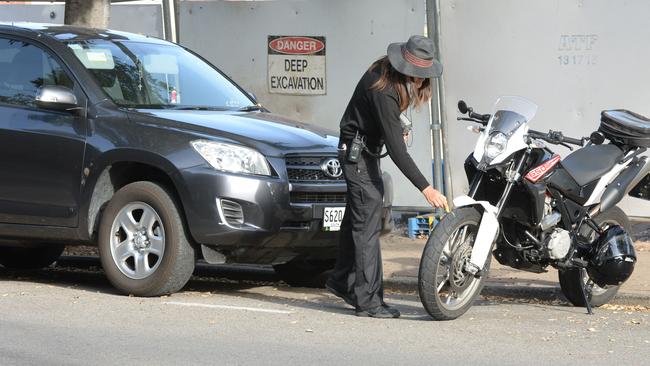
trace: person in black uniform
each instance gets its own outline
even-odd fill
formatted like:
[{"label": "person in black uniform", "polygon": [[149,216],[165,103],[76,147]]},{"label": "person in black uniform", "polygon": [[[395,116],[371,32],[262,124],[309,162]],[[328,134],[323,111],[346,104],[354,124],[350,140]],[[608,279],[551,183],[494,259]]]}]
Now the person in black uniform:
[{"label": "person in black uniform", "polygon": [[[410,106],[417,108],[431,98],[432,92],[430,78],[439,77],[443,67],[434,57],[434,46],[431,39],[420,36],[413,36],[405,43],[393,43],[388,46],[387,55],[372,64],[358,83],[340,123],[339,155],[347,185],[347,202],[339,239],[339,251],[336,265],[326,284],[328,290],[356,308],[356,315],[383,318],[396,318],[400,316],[399,310],[387,305],[383,299],[383,277],[379,238],[381,227],[381,215],[384,189],[381,174],[379,155],[384,144],[388,154],[399,169],[424,196],[432,206],[442,208],[447,206],[446,198],[429,184],[407,152],[403,127],[399,115]],[[365,147],[358,149],[360,141],[364,142]]]}]

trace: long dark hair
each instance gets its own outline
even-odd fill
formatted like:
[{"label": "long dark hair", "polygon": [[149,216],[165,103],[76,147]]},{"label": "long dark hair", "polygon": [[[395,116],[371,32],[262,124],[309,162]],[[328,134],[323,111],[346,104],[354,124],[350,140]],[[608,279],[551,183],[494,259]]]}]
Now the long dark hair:
[{"label": "long dark hair", "polygon": [[411,105],[417,109],[431,98],[432,94],[431,80],[427,78],[423,80],[421,87],[417,89],[411,89],[410,92],[407,86],[408,80],[408,76],[401,73],[392,66],[387,56],[384,56],[372,64],[369,69],[371,71],[377,67],[381,67],[381,78],[370,87],[374,90],[383,90],[391,86],[395,89],[399,97],[400,111],[405,111]]}]

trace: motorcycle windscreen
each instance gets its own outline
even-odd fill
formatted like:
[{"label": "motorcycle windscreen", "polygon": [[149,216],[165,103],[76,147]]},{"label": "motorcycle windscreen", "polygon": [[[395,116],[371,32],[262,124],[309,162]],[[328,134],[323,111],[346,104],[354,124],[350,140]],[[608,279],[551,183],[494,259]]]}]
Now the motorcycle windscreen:
[{"label": "motorcycle windscreen", "polygon": [[534,117],[538,108],[536,104],[522,97],[514,96],[501,96],[495,103],[492,116],[487,126],[488,135],[497,131],[509,135],[528,122]]}]

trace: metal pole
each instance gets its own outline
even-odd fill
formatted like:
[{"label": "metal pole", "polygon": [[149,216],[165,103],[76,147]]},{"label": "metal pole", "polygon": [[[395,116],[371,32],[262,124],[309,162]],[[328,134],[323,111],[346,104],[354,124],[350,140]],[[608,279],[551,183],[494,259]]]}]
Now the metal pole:
[{"label": "metal pole", "polygon": [[[434,180],[433,185],[435,189],[444,192],[443,185],[441,146],[442,141],[441,136],[440,120],[439,116],[440,102],[439,93],[440,89],[438,86],[435,90],[435,103],[432,97],[430,112],[431,116],[432,144],[434,165],[433,163],[433,170]],[[437,30],[435,25],[436,21],[436,0],[426,0],[427,36],[433,40],[436,54],[440,58],[439,50],[437,38]],[[438,79],[434,78],[431,81],[431,85],[438,85]]]},{"label": "metal pole", "polygon": [[[444,76],[434,80],[437,86],[437,108],[435,117],[432,108],[432,125],[434,144],[434,173],[436,184],[440,184],[437,188],[444,193],[450,203],[453,198],[451,176],[451,169],[447,145],[446,130],[447,124],[445,112]],[[427,23],[428,35],[434,41],[434,45],[437,57],[441,60],[440,42],[440,25],[439,0],[427,0]],[[443,175],[442,157],[446,160]],[[442,182],[444,178],[444,187]]]},{"label": "metal pole", "polygon": [[162,0],[163,16],[164,35],[166,40],[172,42],[177,43],[178,39],[177,40],[176,17],[175,4],[174,0]]},{"label": "metal pole", "polygon": [[176,38],[175,42],[179,44],[181,43],[180,17],[181,1],[182,0],[173,0],[174,12],[174,20],[175,34]]}]

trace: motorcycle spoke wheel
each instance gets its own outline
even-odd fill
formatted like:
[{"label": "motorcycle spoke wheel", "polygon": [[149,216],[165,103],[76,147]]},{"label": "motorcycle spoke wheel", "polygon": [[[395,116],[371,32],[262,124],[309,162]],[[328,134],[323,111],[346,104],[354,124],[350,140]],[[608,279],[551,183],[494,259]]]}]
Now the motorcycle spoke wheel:
[{"label": "motorcycle spoke wheel", "polygon": [[[479,227],[469,224],[458,228],[451,236],[445,244],[443,251],[446,255],[441,256],[436,271],[436,295],[442,304],[450,310],[455,310],[463,306],[472,296],[475,289],[479,282],[474,276],[465,271],[465,266],[469,259],[471,254],[471,250],[478,228]],[[462,249],[463,253],[459,253]]]},{"label": "motorcycle spoke wheel", "polygon": [[472,251],[480,223],[481,215],[475,208],[464,207],[453,211],[442,219],[430,237],[425,247],[420,265],[419,278],[419,290],[420,298],[427,312],[434,318],[438,320],[447,320],[456,318],[467,311],[480,292],[485,278],[489,269],[489,257],[482,275],[479,279],[466,270]]}]

